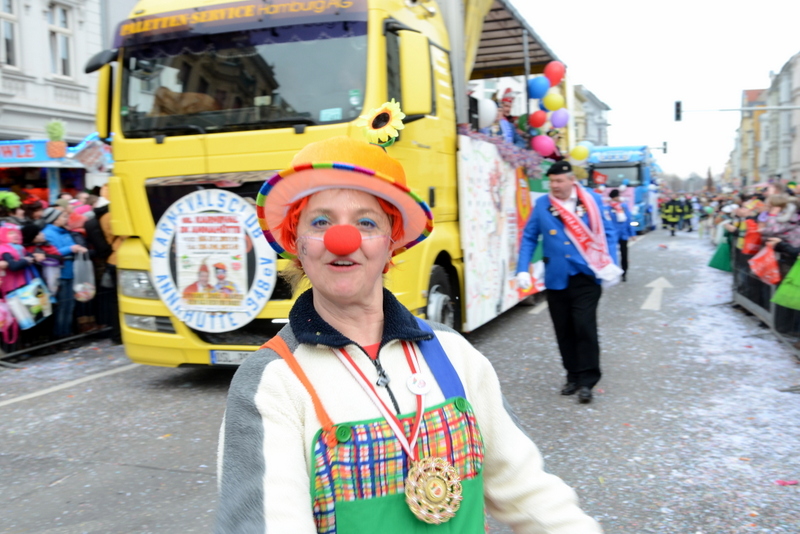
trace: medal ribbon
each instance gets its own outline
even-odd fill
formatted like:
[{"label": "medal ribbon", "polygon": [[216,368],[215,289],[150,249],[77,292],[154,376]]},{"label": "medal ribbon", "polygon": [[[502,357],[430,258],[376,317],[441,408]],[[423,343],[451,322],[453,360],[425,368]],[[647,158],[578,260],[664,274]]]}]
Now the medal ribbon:
[{"label": "medal ribbon", "polygon": [[[419,434],[423,412],[423,395],[416,394],[417,413],[414,421],[410,441],[404,434],[402,424],[398,418],[378,395],[373,385],[356,364],[352,358],[343,348],[334,351],[336,355],[367,394],[384,417],[411,461],[416,462],[417,458],[415,445]],[[419,373],[419,362],[414,348],[410,352],[407,344],[404,340],[402,343],[408,364],[414,374]]]}]

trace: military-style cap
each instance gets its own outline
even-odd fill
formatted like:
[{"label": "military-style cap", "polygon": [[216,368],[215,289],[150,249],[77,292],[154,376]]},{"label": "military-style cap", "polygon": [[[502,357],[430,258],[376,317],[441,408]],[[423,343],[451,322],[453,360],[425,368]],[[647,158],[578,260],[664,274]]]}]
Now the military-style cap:
[{"label": "military-style cap", "polygon": [[546,174],[548,176],[553,175],[564,174],[572,172],[572,167],[569,161],[561,160],[554,163],[548,170]]}]

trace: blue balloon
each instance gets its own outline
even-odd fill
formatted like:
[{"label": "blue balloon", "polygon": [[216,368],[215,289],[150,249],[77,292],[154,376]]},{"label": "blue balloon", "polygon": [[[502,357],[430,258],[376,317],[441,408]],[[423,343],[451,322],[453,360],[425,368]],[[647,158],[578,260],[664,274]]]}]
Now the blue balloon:
[{"label": "blue balloon", "polygon": [[528,80],[528,94],[529,98],[541,98],[545,96],[550,88],[550,82],[548,78],[544,76],[538,76]]},{"label": "blue balloon", "polygon": [[538,106],[539,104],[539,109],[546,112],[547,112],[551,111],[543,105],[545,104],[541,101],[543,100],[539,100]]}]

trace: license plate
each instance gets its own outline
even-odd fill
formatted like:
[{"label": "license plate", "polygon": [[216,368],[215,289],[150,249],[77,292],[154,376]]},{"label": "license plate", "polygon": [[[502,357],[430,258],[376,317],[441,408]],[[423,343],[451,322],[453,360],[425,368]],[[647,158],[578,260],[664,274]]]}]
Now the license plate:
[{"label": "license plate", "polygon": [[249,351],[240,351],[218,350],[211,350],[211,363],[217,365],[239,365],[253,352]]}]

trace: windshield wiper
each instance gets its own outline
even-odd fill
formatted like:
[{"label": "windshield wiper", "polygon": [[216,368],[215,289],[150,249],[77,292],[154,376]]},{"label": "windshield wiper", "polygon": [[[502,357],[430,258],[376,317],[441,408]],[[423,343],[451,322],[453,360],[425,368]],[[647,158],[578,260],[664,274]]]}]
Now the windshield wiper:
[{"label": "windshield wiper", "polygon": [[264,124],[287,123],[296,124],[317,125],[319,123],[308,117],[300,116],[288,116],[286,117],[281,117],[270,119],[263,119],[255,121],[253,124]]},{"label": "windshield wiper", "polygon": [[160,126],[149,128],[127,129],[125,133],[142,133],[146,132],[151,133],[158,144],[162,144],[167,135],[166,132],[179,132],[189,130],[194,131],[200,134],[205,134],[206,132],[204,128],[198,125],[192,124],[184,124],[186,125],[168,126]]},{"label": "windshield wiper", "polygon": [[[163,132],[193,130],[201,134],[205,134],[206,132],[204,128],[198,125],[192,124],[184,124],[186,125],[170,126],[158,127],[151,129],[152,131]],[[157,133],[156,137],[159,135]]]}]

